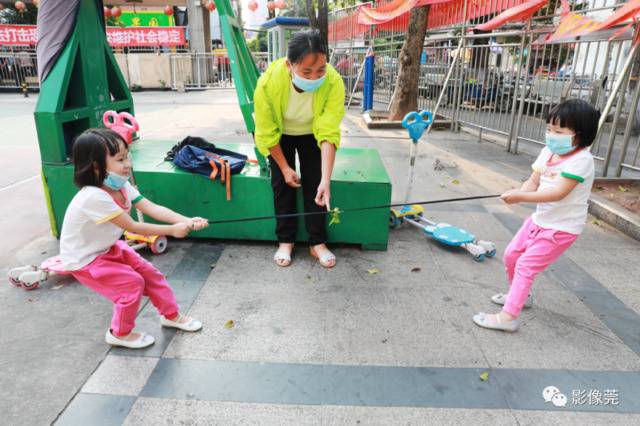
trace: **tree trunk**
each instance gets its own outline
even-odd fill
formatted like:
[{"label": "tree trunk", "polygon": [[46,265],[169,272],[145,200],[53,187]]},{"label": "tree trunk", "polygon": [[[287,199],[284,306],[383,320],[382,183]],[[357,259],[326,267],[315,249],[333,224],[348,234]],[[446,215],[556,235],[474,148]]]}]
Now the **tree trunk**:
[{"label": "tree trunk", "polygon": [[426,26],[428,11],[428,6],[412,9],[407,34],[398,58],[399,66],[399,72],[396,82],[395,95],[389,111],[389,120],[400,120],[409,112],[417,110],[418,87],[420,71],[420,58],[423,48],[426,31]]},{"label": "tree trunk", "polygon": [[319,30],[326,46],[328,47],[328,0],[306,0],[307,15],[310,21],[310,26],[315,29]]}]

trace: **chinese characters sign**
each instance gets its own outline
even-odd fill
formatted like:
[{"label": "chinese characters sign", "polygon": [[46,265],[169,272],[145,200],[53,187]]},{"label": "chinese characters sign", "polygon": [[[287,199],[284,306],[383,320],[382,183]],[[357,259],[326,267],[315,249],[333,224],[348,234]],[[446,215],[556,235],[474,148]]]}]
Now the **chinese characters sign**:
[{"label": "chinese characters sign", "polygon": [[186,44],[185,36],[183,27],[137,27],[133,28],[107,28],[107,37],[109,44],[113,47],[138,46],[178,46]]},{"label": "chinese characters sign", "polygon": [[[184,27],[137,27],[135,28],[107,28],[107,38],[109,43],[112,47],[155,46],[180,46],[186,44]],[[35,45],[37,41],[37,27],[29,25],[0,25],[0,45]]]},{"label": "chinese characters sign", "polygon": [[0,45],[35,45],[37,40],[37,27],[34,25],[0,25]]}]

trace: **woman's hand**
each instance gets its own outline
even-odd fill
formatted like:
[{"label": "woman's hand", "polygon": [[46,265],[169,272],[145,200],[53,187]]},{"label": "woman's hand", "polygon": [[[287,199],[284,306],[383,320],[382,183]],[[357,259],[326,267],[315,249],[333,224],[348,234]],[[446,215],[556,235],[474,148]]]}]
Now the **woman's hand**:
[{"label": "woman's hand", "polygon": [[296,172],[290,167],[288,167],[282,171],[286,184],[290,186],[290,187],[297,188],[301,186],[300,182],[300,178]]},{"label": "woman's hand", "polygon": [[186,237],[189,233],[190,232],[189,225],[187,222],[180,222],[175,224],[171,225],[172,230],[170,235],[176,238],[182,238]]},{"label": "woman's hand", "polygon": [[193,217],[188,220],[189,229],[192,231],[198,231],[203,229],[209,226],[208,220],[200,217]]},{"label": "woman's hand", "polygon": [[317,189],[317,194],[315,199],[315,203],[319,206],[325,206],[327,210],[330,210],[330,182],[322,180]]},{"label": "woman's hand", "polygon": [[506,203],[508,204],[512,204],[517,203],[522,201],[522,191],[513,189],[505,192],[501,195],[501,199]]}]

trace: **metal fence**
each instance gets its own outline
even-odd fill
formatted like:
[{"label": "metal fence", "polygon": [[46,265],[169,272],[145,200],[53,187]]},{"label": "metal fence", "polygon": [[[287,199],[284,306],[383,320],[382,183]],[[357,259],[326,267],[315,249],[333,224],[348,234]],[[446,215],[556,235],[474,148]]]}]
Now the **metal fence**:
[{"label": "metal fence", "polygon": [[27,50],[17,51],[7,49],[0,52],[0,88],[17,89],[21,88],[24,83],[29,87],[39,87],[39,81],[37,75],[37,64],[35,52]]},{"label": "metal fence", "polygon": [[[442,13],[428,17],[428,31],[422,54],[418,88],[418,104],[421,109],[433,109],[440,94],[444,92],[438,115],[451,122],[453,128],[473,132],[480,138],[500,140],[513,153],[523,150],[536,151],[544,142],[547,112],[556,104],[570,98],[584,99],[603,112],[608,101],[612,104],[598,138],[591,148],[597,160],[599,174],[605,176],[637,176],[640,171],[640,114],[638,110],[640,95],[640,53],[632,52],[631,41],[633,30],[629,30],[609,41],[611,34],[554,44],[544,43],[546,37],[554,31],[560,16],[560,1],[552,1],[528,22],[512,24],[490,33],[467,31],[494,16],[499,10],[500,0],[486,1],[485,10],[494,12],[484,16],[477,8],[466,10],[472,2],[456,1],[446,15]],[[383,28],[351,26],[355,39],[363,42],[350,44],[344,31],[330,38],[332,62],[348,82],[349,93],[358,96],[357,78],[364,54],[370,47],[376,53],[374,98],[377,109],[387,109],[392,100],[399,69],[398,58],[407,29],[407,16],[385,23]],[[578,12],[594,19],[602,20],[623,3],[616,0],[589,0],[581,2],[571,2]],[[329,19],[343,29],[358,11],[352,8],[334,12]],[[352,68],[338,68],[340,58],[352,57]],[[456,23],[449,18],[456,15],[469,17]],[[452,75],[445,88],[445,76],[452,66]],[[619,85],[620,96],[611,97]],[[459,45],[458,60],[452,63]],[[626,61],[636,64],[625,69]]]},{"label": "metal fence", "polygon": [[[202,89],[213,88],[226,88],[233,87],[233,80],[228,57],[213,53],[180,53],[170,55],[171,79],[171,87],[176,90]],[[266,70],[268,53],[263,52],[261,53],[253,53],[253,58],[261,71]]]},{"label": "metal fence", "polygon": [[[190,53],[184,49],[164,48],[116,48],[113,53],[127,83],[132,89],[143,88],[162,88],[169,87],[175,90],[180,90],[234,87],[228,56],[218,53]],[[0,50],[0,89],[21,89],[26,82],[29,89],[39,89],[39,82],[37,74],[37,62],[35,50],[31,48],[22,49],[13,47]],[[264,53],[254,53],[254,59],[261,70],[266,69],[267,52]]]}]

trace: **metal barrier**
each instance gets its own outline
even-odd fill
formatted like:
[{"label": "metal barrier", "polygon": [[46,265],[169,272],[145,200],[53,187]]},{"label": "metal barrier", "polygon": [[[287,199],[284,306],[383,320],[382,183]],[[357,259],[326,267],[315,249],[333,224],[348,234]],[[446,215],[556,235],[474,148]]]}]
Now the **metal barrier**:
[{"label": "metal barrier", "polygon": [[21,89],[25,83],[28,88],[39,88],[39,81],[37,75],[37,64],[35,52],[25,51],[0,51],[0,88],[15,89]]},{"label": "metal barrier", "polygon": [[[171,81],[171,87],[175,90],[180,90],[216,88],[226,88],[233,87],[233,82],[231,70],[228,57],[214,53],[179,53],[170,55]],[[254,59],[262,72],[266,69],[267,52],[253,54]]]},{"label": "metal barrier", "polygon": [[[599,138],[593,144],[592,151],[597,161],[598,174],[605,176],[637,175],[640,169],[640,64],[623,72],[623,66],[631,53],[631,35],[629,31],[610,41],[608,34],[599,39],[593,37],[564,43],[544,44],[545,38],[553,31],[560,12],[560,0],[551,0],[549,5],[527,23],[513,24],[490,33],[473,34],[467,30],[495,15],[480,16],[476,7],[466,10],[471,1],[457,3],[451,14],[469,17],[456,23],[441,15],[427,18],[428,31],[422,54],[418,88],[418,104],[420,108],[433,109],[440,93],[445,91],[438,114],[451,122],[452,128],[475,132],[481,138],[500,139],[510,152],[516,153],[527,145],[534,150],[544,143],[547,113],[556,104],[570,98],[584,99],[602,112],[608,100],[613,104]],[[356,7],[334,11],[330,17],[335,32],[330,35],[332,62],[336,66],[345,55],[358,65],[362,59],[357,55],[371,47],[375,50],[375,84],[374,97],[378,108],[388,108],[392,100],[398,73],[398,58],[407,29],[408,17],[397,18],[378,28],[372,27],[365,29],[349,23],[357,22]],[[573,5],[582,14],[601,21],[622,4],[615,0],[587,0]],[[461,37],[464,45],[446,88],[443,83]],[[357,72],[350,69],[338,69],[349,82]],[[488,0],[486,10],[492,10],[501,5],[499,0]],[[349,30],[353,33],[353,40],[363,40],[356,46],[349,42]],[[615,86],[620,86],[620,94],[611,100]],[[640,63],[639,48],[634,61]]]}]

